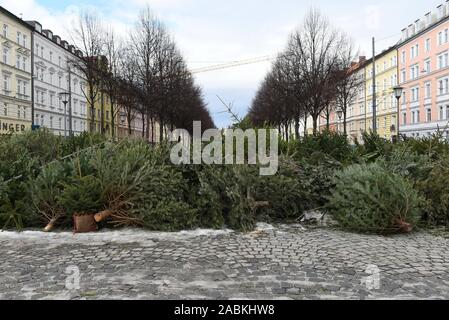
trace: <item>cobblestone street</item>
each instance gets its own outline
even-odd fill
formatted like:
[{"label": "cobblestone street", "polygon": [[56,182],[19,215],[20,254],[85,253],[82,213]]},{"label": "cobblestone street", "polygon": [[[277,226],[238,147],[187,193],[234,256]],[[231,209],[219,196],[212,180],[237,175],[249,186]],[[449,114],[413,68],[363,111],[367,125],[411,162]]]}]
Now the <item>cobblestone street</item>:
[{"label": "cobblestone street", "polygon": [[[328,229],[315,229],[307,230],[299,226],[281,226],[274,228],[266,226],[259,231],[248,234],[241,234],[228,231],[201,231],[170,234],[145,232],[136,230],[108,231],[93,234],[73,235],[69,233],[57,233],[47,234],[29,231],[24,233],[0,232],[0,299],[409,299],[449,299],[449,241],[423,232],[405,236],[385,237],[359,235]],[[79,289],[67,290],[66,283],[78,267],[80,276]],[[376,285],[376,279],[380,279],[379,288],[367,289]]]}]

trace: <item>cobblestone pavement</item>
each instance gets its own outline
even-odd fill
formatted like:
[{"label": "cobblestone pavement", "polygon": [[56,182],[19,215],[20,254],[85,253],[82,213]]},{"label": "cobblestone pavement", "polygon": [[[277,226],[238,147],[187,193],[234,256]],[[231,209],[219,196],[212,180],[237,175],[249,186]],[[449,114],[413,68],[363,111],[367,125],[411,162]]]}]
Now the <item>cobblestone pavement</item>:
[{"label": "cobblestone pavement", "polygon": [[[0,299],[411,299],[449,299],[449,240],[422,233],[402,236],[384,237],[360,235],[327,229],[312,229],[306,230],[299,226],[279,226],[248,234],[241,234],[228,231],[214,232],[199,231],[172,234],[143,232],[134,230],[110,231],[85,235],[73,235],[69,233],[44,234],[39,232],[27,232],[19,234],[10,232],[0,233]],[[66,284],[75,285],[76,267],[80,273],[79,289],[67,289]]]}]

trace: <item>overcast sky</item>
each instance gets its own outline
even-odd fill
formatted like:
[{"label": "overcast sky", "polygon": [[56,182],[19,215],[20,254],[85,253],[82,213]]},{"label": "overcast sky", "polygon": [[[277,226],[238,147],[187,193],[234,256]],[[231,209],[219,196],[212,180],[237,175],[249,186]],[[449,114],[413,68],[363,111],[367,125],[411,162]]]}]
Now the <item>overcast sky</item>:
[{"label": "overcast sky", "polygon": [[[377,44],[378,53],[398,41],[402,29],[435,8],[446,0],[368,0],[364,1],[348,0],[204,0],[0,0],[0,5],[17,15],[22,15],[25,20],[37,20],[42,23],[44,28],[52,29],[55,33],[67,38],[70,31],[70,22],[80,9],[91,8],[97,9],[107,24],[113,25],[120,33],[125,33],[132,27],[140,9],[148,4],[153,10],[169,27],[191,69],[239,60],[274,55],[284,47],[289,34],[302,20],[305,13],[313,6],[320,9],[330,19],[333,24],[346,32],[360,49],[361,53],[371,57],[371,36],[381,39]],[[271,66],[270,61],[196,75],[197,82],[202,86],[206,102],[218,127],[227,126],[230,122],[229,115],[221,113],[224,108],[215,96],[220,95],[225,101],[234,102],[234,108],[241,116],[245,114],[260,83]]]}]

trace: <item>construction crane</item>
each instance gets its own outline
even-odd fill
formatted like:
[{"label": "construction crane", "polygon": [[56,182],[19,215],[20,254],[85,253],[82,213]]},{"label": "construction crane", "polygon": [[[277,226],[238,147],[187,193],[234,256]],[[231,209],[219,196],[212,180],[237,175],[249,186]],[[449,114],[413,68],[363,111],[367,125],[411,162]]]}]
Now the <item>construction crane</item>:
[{"label": "construction crane", "polygon": [[191,73],[194,74],[209,72],[219,70],[237,67],[239,66],[253,64],[269,61],[273,60],[275,58],[272,56],[265,56],[256,58],[249,59],[236,61],[205,67],[200,68],[191,70]]}]

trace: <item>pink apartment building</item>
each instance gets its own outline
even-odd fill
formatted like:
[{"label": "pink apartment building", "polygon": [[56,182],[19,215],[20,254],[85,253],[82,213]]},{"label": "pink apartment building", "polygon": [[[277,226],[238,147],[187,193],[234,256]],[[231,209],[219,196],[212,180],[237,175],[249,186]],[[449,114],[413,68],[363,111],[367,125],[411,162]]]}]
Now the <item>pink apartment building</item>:
[{"label": "pink apartment building", "polygon": [[402,31],[402,38],[398,48],[398,68],[400,85],[404,88],[403,96],[401,100],[400,123],[401,134],[411,137],[422,137],[430,135],[438,130],[445,131],[445,136],[449,138],[449,13],[449,0],[440,5],[435,12],[428,13],[423,19],[419,19]]}]

